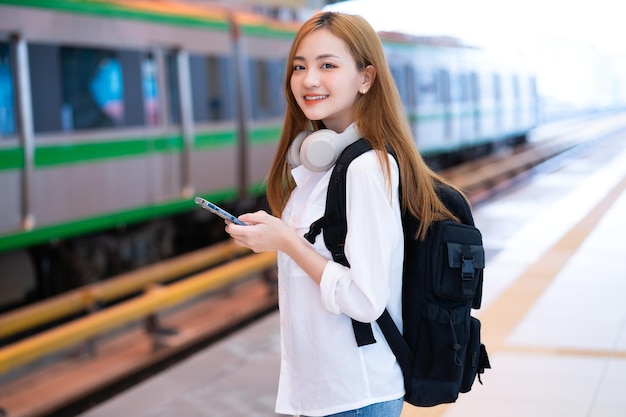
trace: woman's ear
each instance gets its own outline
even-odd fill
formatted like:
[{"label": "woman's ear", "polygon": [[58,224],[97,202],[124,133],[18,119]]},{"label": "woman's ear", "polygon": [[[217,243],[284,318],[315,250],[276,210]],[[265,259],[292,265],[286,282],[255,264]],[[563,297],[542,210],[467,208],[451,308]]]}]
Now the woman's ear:
[{"label": "woman's ear", "polygon": [[368,65],[367,67],[363,69],[362,73],[363,75],[363,79],[362,84],[360,90],[361,94],[365,94],[370,88],[374,81],[376,77],[376,72],[375,68],[371,65]]}]

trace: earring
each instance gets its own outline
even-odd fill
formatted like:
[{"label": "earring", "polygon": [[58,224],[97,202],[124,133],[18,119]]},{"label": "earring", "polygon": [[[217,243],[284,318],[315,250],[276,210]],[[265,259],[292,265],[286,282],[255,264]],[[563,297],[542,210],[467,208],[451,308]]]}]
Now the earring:
[{"label": "earring", "polygon": [[363,95],[368,91],[364,89],[363,89],[359,91],[361,92],[360,93]]}]

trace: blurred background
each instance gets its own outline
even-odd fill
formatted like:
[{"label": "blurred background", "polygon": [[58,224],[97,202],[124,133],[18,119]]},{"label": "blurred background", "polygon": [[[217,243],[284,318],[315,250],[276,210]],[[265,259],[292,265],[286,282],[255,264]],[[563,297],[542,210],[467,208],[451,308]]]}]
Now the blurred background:
[{"label": "blurred background", "polygon": [[533,128],[547,122],[597,113],[623,110],[626,103],[626,59],[625,32],[616,3],[608,0],[585,1],[535,0],[520,2],[441,0],[437,1],[365,0],[330,2],[319,0],[83,0],[0,0],[0,275],[11,277],[16,270],[20,277],[0,281],[0,309],[9,309],[72,289],[223,239],[223,231],[193,205],[192,196],[199,195],[240,212],[263,204],[264,180],[279,137],[284,110],[283,79],[289,44],[300,24],[319,10],[334,10],[363,15],[379,32],[420,152],[436,168],[443,168],[511,144],[524,142]]},{"label": "blurred background", "polygon": [[385,1],[367,0],[340,1],[327,6],[327,10],[335,10],[364,15],[377,29],[405,32],[420,35],[457,37],[467,44],[490,50],[503,56],[517,56],[528,62],[537,72],[538,91],[545,106],[559,106],[575,108],[585,108],[594,103],[601,107],[623,103],[626,96],[624,77],[626,73],[626,45],[622,40],[626,34],[626,29],[621,23],[617,4],[609,0],[590,1],[532,0],[521,2],[506,2],[494,0],[473,0],[412,1],[394,0]]},{"label": "blurred background", "polygon": [[[123,379],[216,338],[213,323],[235,328],[255,314],[277,308],[273,254],[243,256],[225,234],[223,221],[193,204],[198,195],[236,214],[265,208],[265,180],[281,134],[285,107],[284,76],[291,42],[301,23],[322,9],[363,15],[378,31],[416,143],[427,164],[454,179],[459,186],[487,200],[494,188],[509,186],[539,165],[612,136],[621,145],[626,107],[626,32],[620,2],[612,0],[528,0],[521,2],[487,0],[355,0],[342,2],[313,0],[0,0],[0,415],[40,416],[74,402],[91,403],[89,396],[104,387],[124,384]],[[251,275],[260,282],[260,304],[230,292],[236,286],[249,284]],[[521,227],[506,208],[493,223],[493,229],[503,233]],[[562,188],[560,184],[527,199],[534,203],[551,202]],[[159,324],[158,313],[174,314],[177,332]],[[67,370],[62,384],[55,383],[60,369]],[[504,217],[511,221],[510,230],[502,226]],[[214,308],[214,297],[227,299]],[[277,338],[266,343],[277,348]]]}]

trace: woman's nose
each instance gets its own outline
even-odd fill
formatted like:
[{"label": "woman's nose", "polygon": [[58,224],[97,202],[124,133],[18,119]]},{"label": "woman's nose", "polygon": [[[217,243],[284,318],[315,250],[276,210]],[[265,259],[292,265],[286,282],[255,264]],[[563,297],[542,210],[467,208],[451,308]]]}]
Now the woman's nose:
[{"label": "woman's nose", "polygon": [[319,86],[320,83],[318,74],[314,71],[308,70],[303,80],[303,83],[305,87],[310,88]]}]

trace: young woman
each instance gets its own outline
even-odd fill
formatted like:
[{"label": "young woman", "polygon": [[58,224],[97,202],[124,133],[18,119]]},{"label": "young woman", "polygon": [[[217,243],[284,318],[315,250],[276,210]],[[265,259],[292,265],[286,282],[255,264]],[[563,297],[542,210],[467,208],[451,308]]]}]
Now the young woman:
[{"label": "young woman", "polygon": [[[386,61],[380,39],[370,25],[361,17],[337,13],[320,13],[304,23],[295,38],[288,59],[285,88],[287,107],[283,131],[267,185],[267,197],[274,217],[263,211],[239,216],[248,226],[227,223],[226,229],[236,242],[257,252],[278,251],[278,259],[282,357],[276,412],[284,414],[311,416],[399,416],[402,410],[404,390],[402,373],[393,354],[376,324],[372,325],[377,343],[358,348],[350,319],[368,323],[376,321],[386,307],[401,329],[401,288],[403,257],[402,210],[410,211],[422,220],[422,235],[433,220],[453,217],[436,197],[433,184],[440,179],[425,165],[415,146],[398,93]],[[312,245],[303,238],[311,223],[324,215],[326,193],[332,167],[317,169],[306,164],[295,166],[293,155],[300,156],[299,141],[294,142],[300,131],[328,129],[340,134],[345,145],[364,137],[374,148],[354,160],[347,172],[347,215],[348,231],[345,243],[345,254],[350,263],[349,268],[334,262],[320,235]],[[386,152],[389,147],[395,152],[398,162]]]}]

